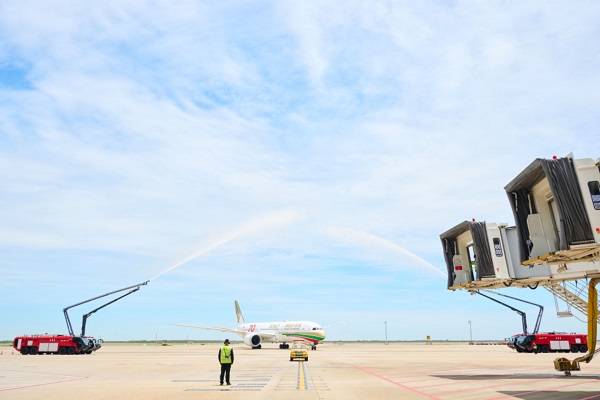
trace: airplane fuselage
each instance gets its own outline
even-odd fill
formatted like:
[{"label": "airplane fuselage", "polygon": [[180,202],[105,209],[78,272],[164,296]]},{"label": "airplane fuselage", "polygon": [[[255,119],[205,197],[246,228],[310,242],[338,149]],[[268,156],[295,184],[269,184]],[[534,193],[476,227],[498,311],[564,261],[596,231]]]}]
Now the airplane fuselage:
[{"label": "airplane fuselage", "polygon": [[314,346],[325,339],[325,332],[317,323],[310,321],[278,321],[276,322],[268,322],[246,323],[239,324],[236,329],[242,338],[246,338],[255,335],[260,336],[262,342],[288,343],[295,342],[307,342]]},{"label": "airplane fuselage", "polygon": [[289,348],[289,343],[301,342],[310,345],[312,349],[316,349],[316,345],[325,339],[325,331],[316,323],[312,321],[287,321],[265,322],[246,323],[237,299],[234,303],[237,323],[236,328],[218,327],[212,327],[183,324],[177,324],[178,326],[209,330],[239,335],[244,343],[253,348],[260,349],[263,342],[280,343],[280,348]]}]

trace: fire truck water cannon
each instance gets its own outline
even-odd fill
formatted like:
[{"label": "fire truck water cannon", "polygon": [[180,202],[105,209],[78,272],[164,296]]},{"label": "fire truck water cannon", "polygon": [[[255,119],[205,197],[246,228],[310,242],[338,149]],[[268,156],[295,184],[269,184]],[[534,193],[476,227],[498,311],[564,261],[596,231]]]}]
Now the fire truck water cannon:
[{"label": "fire truck water cannon", "polygon": [[[64,308],[63,311],[69,335],[52,334],[34,335],[27,335],[16,337],[13,342],[13,347],[22,354],[26,355],[31,354],[89,354],[101,348],[103,343],[102,339],[97,339],[86,335],[86,327],[88,318],[98,311],[136,292],[143,286],[147,285],[150,281],[145,281],[140,283],[106,293],[77,303]],[[92,310],[83,315],[80,335],[75,334],[68,312],[72,308],[103,298],[120,293],[124,293]]]}]

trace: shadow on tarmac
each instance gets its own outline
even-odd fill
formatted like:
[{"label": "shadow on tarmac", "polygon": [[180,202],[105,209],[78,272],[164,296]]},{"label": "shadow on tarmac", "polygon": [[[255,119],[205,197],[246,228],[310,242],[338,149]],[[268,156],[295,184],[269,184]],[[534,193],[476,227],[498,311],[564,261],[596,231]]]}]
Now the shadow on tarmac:
[{"label": "shadow on tarmac", "polygon": [[600,380],[600,376],[594,375],[578,375],[566,376],[558,373],[556,374],[498,374],[460,375],[430,375],[433,377],[454,380],[471,380],[475,381],[482,380],[499,380],[522,379],[526,380],[529,379],[558,379],[575,380],[579,379],[596,380]]},{"label": "shadow on tarmac", "polygon": [[575,400],[600,399],[600,391],[573,391],[569,392],[547,391],[531,391],[527,392],[509,391],[499,391],[499,393],[514,397],[518,399],[527,400]]}]

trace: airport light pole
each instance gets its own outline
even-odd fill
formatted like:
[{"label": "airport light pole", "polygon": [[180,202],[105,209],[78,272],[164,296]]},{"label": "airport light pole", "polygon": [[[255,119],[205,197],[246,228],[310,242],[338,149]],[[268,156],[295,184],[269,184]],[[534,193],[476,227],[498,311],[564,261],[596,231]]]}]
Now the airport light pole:
[{"label": "airport light pole", "polygon": [[387,321],[388,320],[384,321],[385,335],[385,344],[388,345],[388,340],[387,325]]},{"label": "airport light pole", "polygon": [[470,339],[470,340],[469,344],[473,344],[472,327],[472,321],[470,320],[468,320],[469,327]]}]

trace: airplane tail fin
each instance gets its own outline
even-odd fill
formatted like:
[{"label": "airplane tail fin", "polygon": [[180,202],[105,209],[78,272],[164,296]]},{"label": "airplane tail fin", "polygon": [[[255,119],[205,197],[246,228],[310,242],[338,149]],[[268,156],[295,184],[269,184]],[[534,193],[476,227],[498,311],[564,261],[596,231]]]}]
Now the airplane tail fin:
[{"label": "airplane tail fin", "polygon": [[245,319],[238,302],[239,301],[235,300],[235,308],[237,323],[240,324],[245,323]]}]

